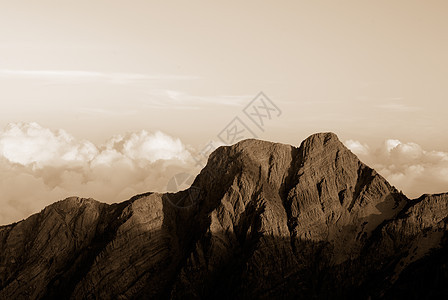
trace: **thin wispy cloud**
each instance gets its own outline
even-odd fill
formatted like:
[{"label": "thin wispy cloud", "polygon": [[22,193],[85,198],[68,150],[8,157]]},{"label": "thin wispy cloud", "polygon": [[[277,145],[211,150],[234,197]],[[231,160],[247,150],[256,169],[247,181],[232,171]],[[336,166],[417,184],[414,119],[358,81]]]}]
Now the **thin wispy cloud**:
[{"label": "thin wispy cloud", "polygon": [[378,108],[390,111],[397,112],[411,112],[421,110],[421,108],[419,107],[407,105],[402,103],[392,102],[391,103],[381,104],[382,105],[377,105]]},{"label": "thin wispy cloud", "polygon": [[152,90],[148,92],[152,99],[149,105],[160,108],[167,107],[181,109],[199,109],[207,105],[211,105],[243,107],[249,103],[252,99],[254,95],[215,95],[205,96],[193,95],[182,91],[157,89],[159,90]]},{"label": "thin wispy cloud", "polygon": [[118,84],[123,84],[141,81],[174,80],[195,80],[201,78],[197,76],[173,75],[167,75],[163,74],[153,75],[138,73],[107,72],[88,71],[78,70],[22,70],[0,69],[0,77],[13,78],[32,78],[45,80],[70,82],[71,81],[100,81]]},{"label": "thin wispy cloud", "polygon": [[82,107],[77,110],[81,113],[93,115],[96,116],[100,115],[113,117],[120,116],[125,116],[123,115],[130,116],[135,115],[139,112],[136,110],[125,110],[121,109],[119,110],[107,109],[95,107]]}]

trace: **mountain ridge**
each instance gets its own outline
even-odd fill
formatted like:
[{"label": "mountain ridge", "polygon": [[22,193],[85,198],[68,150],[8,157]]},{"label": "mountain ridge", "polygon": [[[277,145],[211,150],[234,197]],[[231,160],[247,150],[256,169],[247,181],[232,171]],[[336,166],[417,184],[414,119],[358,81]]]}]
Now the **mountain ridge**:
[{"label": "mountain ridge", "polygon": [[[207,163],[189,189],[176,193],[145,193],[120,203],[109,205],[94,200],[72,197],[55,203],[23,221],[0,227],[0,298],[123,298],[257,298],[284,297],[288,298],[393,297],[408,283],[402,279],[415,280],[409,268],[424,268],[433,264],[415,266],[422,260],[444,259],[437,251],[446,251],[446,225],[448,217],[448,193],[427,195],[411,200],[390,185],[383,177],[363,163],[331,133],[318,133],[306,138],[299,147],[251,139],[233,145],[220,147],[211,154]],[[448,292],[439,286],[440,293]],[[438,282],[443,283],[444,274]]]}]

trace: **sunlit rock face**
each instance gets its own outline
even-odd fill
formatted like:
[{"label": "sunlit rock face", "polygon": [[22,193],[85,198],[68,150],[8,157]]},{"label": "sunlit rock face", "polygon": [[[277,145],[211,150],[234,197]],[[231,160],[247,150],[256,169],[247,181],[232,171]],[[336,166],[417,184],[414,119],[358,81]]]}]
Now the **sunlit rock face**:
[{"label": "sunlit rock face", "polygon": [[231,146],[221,147],[211,154],[207,164],[188,190],[174,194],[147,193],[118,204],[108,205],[90,199],[70,198],[56,203],[24,221],[0,228],[0,299],[58,298],[86,299],[183,298],[343,298],[351,297],[368,298],[425,295],[440,296],[447,292],[446,224],[448,213],[448,194],[425,195],[415,200],[409,200],[372,169],[365,165],[331,133],[320,133],[308,137],[299,147],[256,140],[246,140]]}]

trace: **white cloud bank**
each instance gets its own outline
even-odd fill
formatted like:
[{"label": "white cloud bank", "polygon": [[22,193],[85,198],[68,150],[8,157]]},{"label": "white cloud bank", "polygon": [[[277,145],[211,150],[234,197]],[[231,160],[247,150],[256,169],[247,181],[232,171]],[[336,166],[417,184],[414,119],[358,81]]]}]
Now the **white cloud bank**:
[{"label": "white cloud bank", "polygon": [[405,143],[395,139],[388,139],[381,146],[372,151],[369,146],[358,141],[350,140],[346,141],[345,145],[363,161],[376,170],[388,180],[392,184],[402,191],[410,198],[415,198],[425,193],[433,193],[448,192],[448,152],[434,151],[428,151],[423,149],[420,145],[410,142]]},{"label": "white cloud bank", "polygon": [[109,203],[123,201],[136,194],[148,191],[165,191],[170,178],[179,172],[198,172],[199,170],[194,164],[190,152],[182,142],[159,131],[151,133],[144,130],[124,135],[116,135],[99,147],[86,140],[78,140],[63,130],[52,131],[35,123],[14,123],[7,126],[0,134],[0,224],[5,224],[20,220],[56,201],[74,195],[93,198]]},{"label": "white cloud bank", "polygon": [[[168,182],[174,175],[184,172],[196,174],[199,169],[188,148],[178,139],[159,132],[142,131],[114,136],[101,145],[95,145],[89,141],[76,139],[64,130],[51,130],[34,123],[14,123],[8,125],[0,134],[0,225],[17,221],[39,211],[47,205],[70,196],[90,197],[109,203],[122,201],[136,194],[148,191],[166,191]],[[373,150],[367,144],[352,140],[345,141],[346,146],[408,196],[414,198],[424,193],[448,192],[448,152],[426,151],[416,143],[404,143],[398,140],[390,139],[377,149]]]}]

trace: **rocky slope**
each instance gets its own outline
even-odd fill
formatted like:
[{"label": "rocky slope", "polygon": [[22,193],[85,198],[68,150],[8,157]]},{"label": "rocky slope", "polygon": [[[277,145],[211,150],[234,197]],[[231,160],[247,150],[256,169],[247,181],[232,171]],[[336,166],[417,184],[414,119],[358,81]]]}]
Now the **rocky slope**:
[{"label": "rocky slope", "polygon": [[206,166],[197,177],[190,189],[174,194],[147,193],[118,204],[108,205],[89,199],[70,198],[56,203],[23,221],[0,228],[0,299],[44,299],[235,298],[406,298],[444,297],[448,295],[447,238],[448,194],[425,195],[415,200],[409,200],[372,169],[362,163],[331,132],[311,135],[298,147],[255,140],[246,140],[229,147],[221,147],[212,153]]}]

